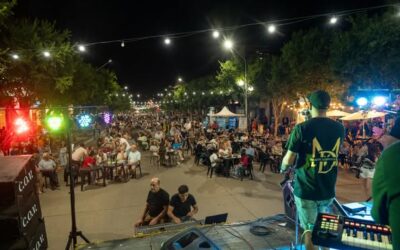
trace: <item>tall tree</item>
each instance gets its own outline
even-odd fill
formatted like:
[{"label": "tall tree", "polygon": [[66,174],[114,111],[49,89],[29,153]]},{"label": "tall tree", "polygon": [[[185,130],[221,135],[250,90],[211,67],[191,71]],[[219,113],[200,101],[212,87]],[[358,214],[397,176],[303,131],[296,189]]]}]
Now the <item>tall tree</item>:
[{"label": "tall tree", "polygon": [[337,35],[334,40],[332,48],[332,63],[336,73],[345,80],[350,82],[357,87],[388,88],[400,88],[400,52],[399,48],[400,40],[400,30],[399,19],[391,10],[383,15],[379,16],[370,17],[363,15],[348,18],[351,25],[350,29]]}]

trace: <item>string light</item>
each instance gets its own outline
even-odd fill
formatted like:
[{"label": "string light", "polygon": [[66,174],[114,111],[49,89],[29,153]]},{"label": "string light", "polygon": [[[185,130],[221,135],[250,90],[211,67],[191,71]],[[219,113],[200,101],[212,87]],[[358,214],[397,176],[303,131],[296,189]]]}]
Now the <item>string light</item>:
[{"label": "string light", "polygon": [[18,54],[12,54],[11,56],[14,60],[18,60],[20,58]]},{"label": "string light", "polygon": [[125,44],[123,40],[121,43],[121,47],[125,47]]},{"label": "string light", "polygon": [[276,31],[276,26],[272,24],[271,23],[268,27],[268,32],[272,34],[273,33]]},{"label": "string light", "polygon": [[51,55],[49,51],[44,51],[43,53],[44,57],[49,58]]},{"label": "string light", "polygon": [[332,16],[329,21],[330,25],[331,23],[332,25],[337,23],[338,19],[336,16]]},{"label": "string light", "polygon": [[86,47],[84,45],[80,45],[79,44],[78,49],[80,52],[85,52],[86,51]]},{"label": "string light", "polygon": [[165,38],[167,39],[164,39],[164,43],[167,45],[170,45],[171,41],[169,38]]},{"label": "string light", "polygon": [[215,30],[215,32],[214,30],[212,34],[213,38],[217,39],[220,35],[219,31]]}]

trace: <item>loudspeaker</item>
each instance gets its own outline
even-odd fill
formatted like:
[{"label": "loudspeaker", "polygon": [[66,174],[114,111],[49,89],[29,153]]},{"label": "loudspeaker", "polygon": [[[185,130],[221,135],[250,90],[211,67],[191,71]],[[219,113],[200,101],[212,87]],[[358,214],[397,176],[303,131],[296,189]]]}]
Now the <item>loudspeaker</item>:
[{"label": "loudspeaker", "polygon": [[36,224],[36,229],[35,234],[31,237],[22,236],[12,241],[0,241],[0,249],[17,250],[27,250],[25,249],[34,250],[42,250],[47,249],[48,245],[46,233],[45,226],[44,222],[40,222],[37,226]]},{"label": "loudspeaker", "polygon": [[26,155],[22,156],[12,156],[0,157],[0,223],[0,249],[47,249],[47,240],[44,222],[42,216],[39,199],[35,191],[36,176],[35,171],[35,166],[33,161],[31,155]]},{"label": "loudspeaker", "polygon": [[296,207],[294,199],[293,188],[292,184],[293,184],[291,180],[290,180],[286,182],[283,188],[283,197],[284,205],[285,215],[293,221],[295,222],[296,220]]}]

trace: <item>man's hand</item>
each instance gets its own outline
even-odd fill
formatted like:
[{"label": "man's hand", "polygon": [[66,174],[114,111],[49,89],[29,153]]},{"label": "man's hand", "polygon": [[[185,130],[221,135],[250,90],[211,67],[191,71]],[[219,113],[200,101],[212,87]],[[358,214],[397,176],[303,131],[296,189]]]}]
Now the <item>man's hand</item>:
[{"label": "man's hand", "polygon": [[173,219],[174,223],[178,224],[182,223],[181,222],[180,218],[176,217],[174,218]]},{"label": "man's hand", "polygon": [[186,216],[191,217],[193,217],[194,214],[192,212],[188,212]]},{"label": "man's hand", "polygon": [[149,225],[154,225],[158,224],[159,219],[157,217],[153,218],[150,222]]},{"label": "man's hand", "polygon": [[143,223],[143,219],[141,219],[137,221],[135,225],[135,227],[138,227],[142,225]]}]

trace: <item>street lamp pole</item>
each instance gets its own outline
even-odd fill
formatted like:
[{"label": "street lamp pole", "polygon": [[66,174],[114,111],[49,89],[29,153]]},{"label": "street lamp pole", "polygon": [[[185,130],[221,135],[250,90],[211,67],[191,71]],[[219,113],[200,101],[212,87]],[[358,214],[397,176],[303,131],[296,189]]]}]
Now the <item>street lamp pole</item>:
[{"label": "street lamp pole", "polygon": [[238,56],[244,61],[244,92],[245,110],[246,124],[248,121],[248,90],[247,73],[247,62],[246,58],[236,51],[235,51]]}]

